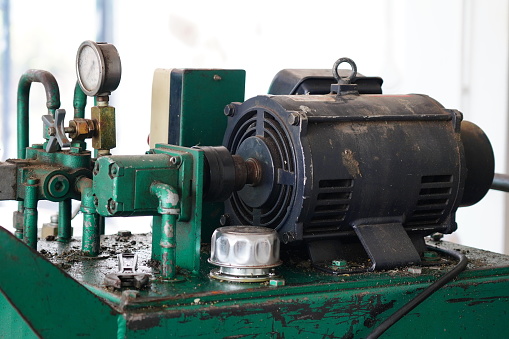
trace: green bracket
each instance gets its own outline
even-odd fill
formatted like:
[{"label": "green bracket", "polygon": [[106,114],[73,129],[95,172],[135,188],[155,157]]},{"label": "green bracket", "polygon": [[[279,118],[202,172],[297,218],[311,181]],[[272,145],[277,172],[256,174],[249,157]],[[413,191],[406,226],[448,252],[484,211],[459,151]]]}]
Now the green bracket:
[{"label": "green bracket", "polygon": [[[154,74],[151,144],[164,143],[188,147],[199,146],[218,146],[222,144],[227,124],[227,118],[224,114],[224,107],[232,102],[244,102],[246,72],[242,70],[212,69],[175,69],[167,70],[157,69]],[[224,210],[222,203],[208,203],[203,203],[203,215],[202,234],[203,242],[209,242],[214,230],[220,226],[219,220]],[[169,101],[169,105],[160,104],[165,100]],[[161,124],[167,124],[168,128],[161,128]],[[154,107],[154,100],[160,106]]]},{"label": "green bracket", "polygon": [[[186,154],[192,156],[192,168],[179,169],[179,173],[186,175],[186,181],[178,183],[181,190],[181,213],[185,208],[191,213],[188,215],[180,215],[177,224],[176,230],[177,256],[176,260],[177,266],[188,270],[195,274],[198,274],[200,263],[200,255],[202,220],[203,175],[204,165],[204,156],[202,150],[164,144],[157,144],[154,150],[155,154],[165,154],[175,157],[181,157]],[[157,260],[161,259],[159,242],[161,237],[161,216],[155,216],[153,220],[152,249],[152,258]]]}]

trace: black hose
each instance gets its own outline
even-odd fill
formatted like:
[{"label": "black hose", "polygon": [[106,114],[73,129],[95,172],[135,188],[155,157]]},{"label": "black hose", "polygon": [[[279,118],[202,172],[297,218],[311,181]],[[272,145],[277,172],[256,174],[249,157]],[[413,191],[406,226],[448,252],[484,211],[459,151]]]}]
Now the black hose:
[{"label": "black hose", "polygon": [[456,251],[443,249],[428,245],[428,249],[437,251],[451,256],[459,260],[458,264],[452,269],[428,287],[422,292],[398,310],[378,326],[366,339],[373,339],[377,338],[398,321],[422,302],[443,286],[458,276],[467,266],[468,260],[464,255]]}]

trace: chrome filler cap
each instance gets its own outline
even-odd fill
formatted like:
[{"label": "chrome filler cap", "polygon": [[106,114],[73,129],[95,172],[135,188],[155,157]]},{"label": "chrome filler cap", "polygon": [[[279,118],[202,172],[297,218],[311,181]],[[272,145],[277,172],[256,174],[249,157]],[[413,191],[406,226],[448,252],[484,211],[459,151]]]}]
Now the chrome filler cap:
[{"label": "chrome filler cap", "polygon": [[274,267],[282,265],[279,256],[280,246],[280,242],[276,231],[270,228],[254,226],[227,226],[216,229],[212,235],[211,244],[211,255],[209,261],[210,263],[219,267],[210,272],[211,277],[222,280],[242,282],[258,282],[267,281],[275,276]]}]

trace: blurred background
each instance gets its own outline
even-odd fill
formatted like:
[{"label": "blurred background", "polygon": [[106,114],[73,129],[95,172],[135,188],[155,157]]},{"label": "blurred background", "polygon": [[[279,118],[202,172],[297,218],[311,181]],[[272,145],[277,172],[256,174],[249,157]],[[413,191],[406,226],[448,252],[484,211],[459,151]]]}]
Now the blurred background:
[{"label": "blurred background", "polygon": [[[255,2],[223,1],[155,1],[85,0],[79,1],[57,0],[0,0],[1,11],[0,24],[0,160],[16,157],[16,97],[17,81],[23,72],[31,68],[49,70],[60,84],[62,107],[72,113],[72,98],[76,76],[74,67],[77,48],[85,40],[105,41],[116,45],[122,60],[122,82],[110,98],[117,111],[117,147],[112,154],[143,154],[148,148],[146,141],[149,134],[152,78],[154,68],[239,68],[247,71],[246,98],[266,93],[274,75],[283,68],[330,68],[336,59],[346,56],[355,60],[360,73],[370,76],[381,76],[384,80],[383,93],[420,93],[429,95],[446,107],[460,110],[466,119],[479,125],[489,137],[494,147],[497,173],[506,173],[507,166],[509,5],[508,1],[454,0],[425,0],[411,1],[397,0],[300,2],[259,0]],[[500,192],[491,191],[479,204],[457,211],[458,231],[445,239],[466,245],[509,254],[509,235],[507,231],[506,196]],[[31,91],[30,116],[31,120],[30,143],[41,142],[41,116],[46,113],[43,86],[34,84]],[[128,228],[135,232],[150,231],[150,218],[117,219],[107,221],[106,232],[111,233],[120,228]],[[16,202],[0,202],[0,224],[12,230],[12,211],[16,209]],[[49,222],[50,216],[58,210],[57,203],[40,202],[39,224]],[[73,222],[75,236],[82,231],[79,215]]]}]

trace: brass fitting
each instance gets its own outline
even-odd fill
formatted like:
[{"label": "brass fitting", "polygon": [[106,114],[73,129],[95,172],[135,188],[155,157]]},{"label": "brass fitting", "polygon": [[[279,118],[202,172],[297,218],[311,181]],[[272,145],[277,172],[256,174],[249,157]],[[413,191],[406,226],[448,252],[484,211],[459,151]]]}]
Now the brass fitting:
[{"label": "brass fitting", "polygon": [[92,138],[94,136],[96,129],[95,124],[93,120],[80,118],[77,118],[69,121],[69,137],[74,140],[84,140],[88,138]]},{"label": "brass fitting", "polygon": [[116,147],[116,139],[115,116],[115,108],[111,106],[105,106],[101,105],[99,106],[95,106],[91,108],[92,119],[94,122],[95,128],[96,130],[92,138],[92,148],[100,150],[107,150],[109,154],[109,150]]}]

